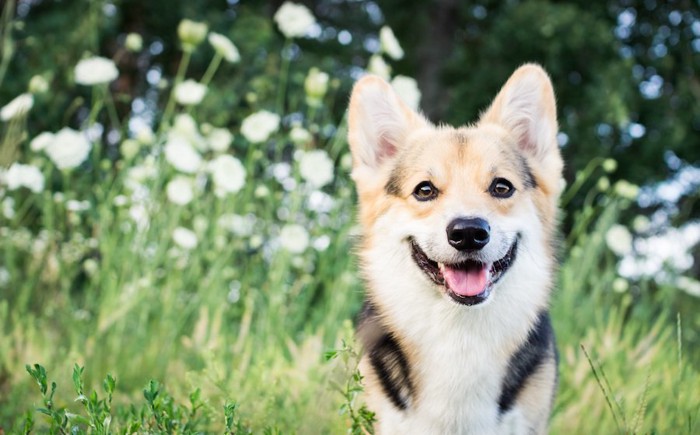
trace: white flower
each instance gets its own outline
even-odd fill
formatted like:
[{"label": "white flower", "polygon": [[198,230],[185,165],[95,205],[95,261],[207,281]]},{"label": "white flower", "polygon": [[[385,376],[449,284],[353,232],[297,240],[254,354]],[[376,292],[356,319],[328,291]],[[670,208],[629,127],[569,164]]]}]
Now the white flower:
[{"label": "white flower", "polygon": [[166,187],[166,195],[171,202],[178,205],[186,205],[193,199],[194,193],[192,180],[183,176],[177,176],[168,183]]},{"label": "white flower", "polygon": [[211,173],[215,188],[215,195],[222,197],[229,193],[236,193],[244,186],[245,182],[246,172],[241,162],[236,158],[230,155],[225,154],[217,157],[209,163],[209,170]]},{"label": "white flower", "polygon": [[679,276],[676,280],[676,284],[679,289],[691,295],[696,297],[700,297],[700,281],[684,276]]},{"label": "white flower", "polygon": [[311,141],[312,137],[311,133],[307,130],[302,127],[296,126],[291,129],[289,136],[292,142],[297,145],[301,145],[309,143]]},{"label": "white flower", "polygon": [[308,99],[319,101],[324,97],[328,89],[329,75],[315,67],[312,67],[306,77],[304,84],[305,91]]},{"label": "white flower", "polygon": [[390,79],[391,70],[390,66],[386,63],[382,57],[378,55],[371,56],[367,67],[367,71],[371,73],[379,76],[386,80]]},{"label": "white flower", "polygon": [[33,139],[30,143],[30,149],[35,152],[38,152],[45,149],[54,139],[55,135],[50,132],[42,132]]},{"label": "white flower", "polygon": [[316,22],[315,18],[307,7],[303,5],[290,2],[285,2],[274,15],[274,20],[277,24],[280,30],[285,37],[290,38],[301,37],[305,35],[308,31]]},{"label": "white flower", "polygon": [[196,235],[193,231],[183,227],[178,227],[174,229],[172,236],[175,243],[182,248],[186,250],[190,250],[195,248],[197,246],[198,240]]},{"label": "white flower", "polygon": [[125,46],[129,51],[134,52],[138,52],[142,50],[143,46],[143,39],[141,35],[137,33],[128,33],[125,39]]},{"label": "white flower", "polygon": [[250,236],[253,232],[256,220],[255,216],[251,214],[244,216],[233,214],[223,214],[217,221],[217,225],[221,228],[241,237]]},{"label": "white flower", "polygon": [[23,93],[12,100],[0,109],[0,119],[3,121],[8,121],[26,114],[33,106],[33,96],[28,93]]},{"label": "white flower", "polygon": [[392,29],[387,26],[383,26],[380,30],[380,44],[381,50],[394,60],[398,60],[404,57],[404,52],[393,32]]},{"label": "white flower", "polygon": [[175,169],[185,173],[195,173],[200,167],[202,162],[202,158],[192,146],[184,139],[178,136],[171,136],[166,144],[164,148],[165,158]]},{"label": "white flower", "polygon": [[224,35],[212,32],[208,35],[208,40],[214,49],[216,53],[223,57],[228,63],[236,63],[240,61],[240,55],[238,50],[231,40]]},{"label": "white flower", "polygon": [[52,141],[45,145],[44,151],[58,168],[62,170],[75,168],[84,162],[88,156],[91,148],[91,144],[83,133],[67,127],[55,134]]},{"label": "white flower", "polygon": [[421,97],[421,93],[417,86],[417,82],[412,78],[406,76],[398,75],[392,80],[391,84],[393,88],[406,104],[414,110],[418,110]]},{"label": "white flower", "polygon": [[230,145],[233,140],[233,136],[228,129],[222,128],[212,128],[206,138],[210,148],[212,151],[221,152],[226,151]]},{"label": "white flower", "polygon": [[186,51],[191,51],[199,44],[203,41],[206,36],[208,31],[208,27],[206,23],[195,22],[188,19],[184,19],[179,23],[177,31],[178,36],[183,44],[183,49]]},{"label": "white flower", "polygon": [[334,166],[333,162],[324,150],[313,150],[303,153],[300,159],[299,168],[301,176],[310,184],[317,188],[322,187],[329,183],[333,180],[334,172]]},{"label": "white flower", "polygon": [[112,60],[102,57],[93,57],[79,61],[74,70],[75,76],[75,82],[79,84],[89,86],[111,82],[117,78],[119,74],[118,70]]},{"label": "white flower", "polygon": [[193,80],[189,79],[178,84],[175,89],[175,99],[179,104],[187,106],[190,105],[195,105],[200,104],[207,91],[207,87]]},{"label": "white flower", "polygon": [[619,224],[615,224],[605,233],[605,240],[609,249],[619,256],[623,256],[630,253],[632,249],[632,236],[627,228]]},{"label": "white flower", "polygon": [[296,224],[287,224],[281,230],[279,238],[281,246],[289,252],[297,254],[304,252],[309,244],[309,234],[303,226]]},{"label": "white flower", "polygon": [[47,80],[43,76],[39,75],[33,75],[29,82],[28,89],[31,94],[43,94],[49,90],[49,84]]},{"label": "white flower", "polygon": [[241,127],[241,133],[250,143],[258,143],[266,141],[272,133],[276,132],[279,128],[280,116],[274,113],[264,110],[262,110],[250,115],[243,120]]},{"label": "white flower", "polygon": [[5,181],[9,190],[15,190],[21,187],[25,187],[36,193],[40,193],[44,188],[44,176],[38,168],[32,165],[26,165],[18,163],[13,163],[4,175]]}]

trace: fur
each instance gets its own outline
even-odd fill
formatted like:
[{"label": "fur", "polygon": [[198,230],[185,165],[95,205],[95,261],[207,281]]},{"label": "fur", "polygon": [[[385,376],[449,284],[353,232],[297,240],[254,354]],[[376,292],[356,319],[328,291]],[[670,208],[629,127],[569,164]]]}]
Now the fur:
[{"label": "fur", "polygon": [[[380,434],[520,434],[545,433],[556,386],[556,349],[547,309],[555,269],[554,244],[562,163],[556,140],[557,126],[554,93],[548,76],[538,65],[524,65],[514,73],[476,124],[462,127],[435,126],[406,106],[388,84],[376,76],[364,76],[354,87],[349,108],[349,141],[353,158],[353,174],[358,193],[362,239],[359,254],[367,291],[358,331],[365,350],[360,366],[364,378],[368,406],[378,415],[377,429]],[[489,291],[473,305],[460,302],[440,280],[444,265],[466,268],[465,264],[478,264],[490,271]],[[489,223],[490,239],[484,247],[470,252],[452,247],[445,231],[452,220],[477,217]],[[512,197],[498,197],[489,187],[502,178],[513,184]],[[419,183],[430,182],[436,197],[425,200],[415,195]],[[505,269],[501,275],[489,268],[492,263]]]}]

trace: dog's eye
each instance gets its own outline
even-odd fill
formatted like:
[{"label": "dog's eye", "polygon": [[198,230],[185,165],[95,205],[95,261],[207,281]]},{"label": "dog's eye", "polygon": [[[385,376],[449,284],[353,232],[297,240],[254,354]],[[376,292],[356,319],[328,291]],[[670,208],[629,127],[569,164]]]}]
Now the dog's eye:
[{"label": "dog's eye", "polygon": [[507,198],[513,195],[515,189],[512,183],[506,179],[502,178],[495,178],[492,182],[489,188],[489,192],[493,197],[500,198]]},{"label": "dog's eye", "polygon": [[429,181],[423,181],[416,186],[413,192],[413,196],[420,201],[428,201],[436,198],[438,194],[437,188]]}]

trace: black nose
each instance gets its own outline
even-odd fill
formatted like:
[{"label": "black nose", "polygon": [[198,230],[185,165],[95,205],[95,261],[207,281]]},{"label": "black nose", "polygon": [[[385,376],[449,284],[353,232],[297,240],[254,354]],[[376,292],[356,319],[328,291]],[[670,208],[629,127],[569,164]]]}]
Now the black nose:
[{"label": "black nose", "polygon": [[489,242],[490,236],[490,226],[486,220],[479,218],[456,218],[447,227],[446,231],[449,244],[459,251],[469,250],[480,250]]}]

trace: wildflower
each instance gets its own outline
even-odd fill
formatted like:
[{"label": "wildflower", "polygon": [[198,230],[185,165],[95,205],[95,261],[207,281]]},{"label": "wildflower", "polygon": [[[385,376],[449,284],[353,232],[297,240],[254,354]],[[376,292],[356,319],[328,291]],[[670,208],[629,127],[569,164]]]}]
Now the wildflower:
[{"label": "wildflower", "polygon": [[229,193],[236,193],[244,186],[246,173],[245,169],[240,161],[236,158],[230,155],[220,155],[213,160],[209,165],[209,170],[211,173],[215,188],[215,195],[222,197]]},{"label": "wildflower", "polygon": [[170,137],[164,148],[165,158],[175,169],[185,173],[194,173],[200,168],[202,161],[201,157],[193,147],[185,140],[178,136]]},{"label": "wildflower", "polygon": [[82,85],[91,86],[110,82],[116,79],[119,74],[118,70],[112,60],[102,57],[93,57],[79,61],[74,70],[75,76],[75,82]]},{"label": "wildflower", "polygon": [[334,172],[334,166],[333,162],[324,150],[315,150],[303,153],[300,159],[299,168],[301,176],[310,184],[317,188],[323,187],[333,180]]},{"label": "wildflower", "polygon": [[635,200],[637,198],[639,191],[639,187],[625,180],[621,180],[614,184],[614,190],[616,194],[623,198],[631,200]]},{"label": "wildflower", "polygon": [[632,249],[632,236],[627,228],[619,224],[615,224],[605,233],[605,240],[607,245],[610,250],[619,256],[623,256],[630,253]]},{"label": "wildflower", "polygon": [[632,226],[635,232],[639,233],[643,233],[649,230],[651,224],[650,219],[643,215],[639,215],[634,218],[632,222]]},{"label": "wildflower", "polygon": [[390,66],[386,63],[382,57],[378,55],[372,55],[368,63],[367,71],[373,74],[375,74],[387,80],[390,78],[391,70]]},{"label": "wildflower", "polygon": [[132,52],[140,52],[143,47],[143,40],[142,36],[137,33],[130,33],[126,35],[125,44],[125,48]]},{"label": "wildflower", "polygon": [[393,32],[392,29],[387,26],[383,26],[380,30],[380,35],[379,33],[381,51],[385,53],[394,60],[398,60],[403,58],[404,52]]},{"label": "wildflower", "polygon": [[44,149],[45,152],[56,166],[61,170],[72,169],[78,166],[84,162],[88,156],[91,146],[85,135],[81,132],[65,127],[55,134],[52,141],[47,144]]},{"label": "wildflower", "polygon": [[618,293],[623,293],[629,289],[629,283],[626,279],[621,277],[618,277],[613,280],[612,287],[613,291],[617,292]]},{"label": "wildflower", "polygon": [[122,155],[125,159],[129,160],[136,156],[140,150],[141,144],[137,141],[133,139],[125,139],[120,146],[120,151]]},{"label": "wildflower", "polygon": [[16,97],[0,109],[0,119],[3,121],[9,121],[24,115],[33,107],[34,100],[32,95],[27,92]]},{"label": "wildflower", "polygon": [[250,143],[260,143],[266,141],[272,133],[276,132],[279,128],[280,116],[274,113],[264,110],[262,110],[250,115],[243,120],[241,127],[241,133]]},{"label": "wildflower", "polygon": [[281,246],[288,251],[295,254],[303,253],[309,245],[309,237],[308,233],[304,227],[298,224],[287,224],[281,230],[279,238]]},{"label": "wildflower", "polygon": [[195,248],[197,246],[198,240],[196,235],[193,231],[183,227],[178,227],[174,229],[172,236],[175,243],[182,248],[186,250],[190,250]]},{"label": "wildflower", "polygon": [[208,27],[206,23],[199,23],[188,19],[184,19],[179,24],[177,30],[178,36],[183,45],[183,50],[190,52],[194,50],[194,48],[202,42],[206,36],[208,31]]},{"label": "wildflower", "polygon": [[262,184],[261,184],[256,187],[256,188],[254,192],[254,196],[257,198],[264,198],[270,195],[270,190],[266,185]]},{"label": "wildflower", "polygon": [[195,105],[200,104],[207,91],[207,87],[193,80],[189,79],[181,83],[177,84],[174,92],[175,100],[180,104],[186,106]]},{"label": "wildflower", "polygon": [[238,50],[231,40],[224,35],[212,32],[208,35],[208,40],[217,54],[230,63],[236,63],[240,61],[240,55]]},{"label": "wildflower", "polygon": [[309,9],[306,6],[286,1],[278,10],[273,17],[283,35],[288,38],[303,37],[308,31],[316,22],[315,18]]},{"label": "wildflower", "polygon": [[406,104],[414,110],[418,110],[421,97],[421,93],[418,88],[417,83],[413,78],[401,75],[398,75],[392,80],[391,84],[393,88]]},{"label": "wildflower", "polygon": [[676,280],[676,284],[678,288],[688,294],[696,297],[700,297],[700,281],[684,276],[679,276]]},{"label": "wildflower", "polygon": [[147,124],[143,124],[133,130],[135,130],[135,139],[143,145],[152,144],[155,140],[155,135],[151,127]]},{"label": "wildflower", "polygon": [[608,190],[610,186],[610,181],[607,177],[603,176],[604,177],[599,178],[597,182],[597,188],[602,192],[604,192]]},{"label": "wildflower", "polygon": [[15,190],[21,187],[25,187],[36,193],[43,192],[45,180],[43,175],[39,169],[36,166],[17,163],[13,163],[5,174],[4,178],[9,190]]},{"label": "wildflower", "polygon": [[210,149],[217,152],[222,152],[227,150],[233,140],[233,136],[228,129],[222,128],[212,128],[206,138]]},{"label": "wildflower", "polygon": [[305,80],[304,86],[308,103],[313,106],[319,106],[328,89],[329,75],[315,67],[312,67],[309,71]]},{"label": "wildflower", "polygon": [[308,143],[311,141],[312,137],[311,133],[307,130],[302,127],[296,126],[291,129],[289,136],[292,142],[296,145],[303,145]]},{"label": "wildflower", "polygon": [[611,158],[608,158],[603,161],[602,166],[603,170],[608,173],[610,173],[614,172],[617,168],[617,161]]},{"label": "wildflower", "polygon": [[43,94],[49,90],[49,84],[47,80],[43,76],[39,75],[33,75],[29,82],[28,89],[31,94]]},{"label": "wildflower", "polygon": [[192,201],[194,195],[193,188],[193,184],[192,180],[183,176],[177,176],[168,183],[166,187],[166,195],[170,202],[179,205],[185,205]]},{"label": "wildflower", "polygon": [[319,252],[324,252],[330,245],[330,237],[327,235],[322,235],[314,240],[313,245],[312,245],[315,250]]},{"label": "wildflower", "polygon": [[47,145],[51,143],[54,139],[55,135],[50,132],[42,132],[33,139],[31,140],[30,145],[30,149],[35,152],[38,152],[45,149]]},{"label": "wildflower", "polygon": [[223,214],[217,221],[217,225],[221,228],[232,233],[237,236],[244,237],[252,235],[256,220],[255,216],[251,214],[244,216],[233,214]]}]

